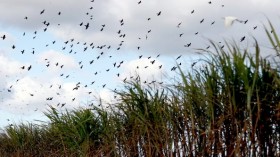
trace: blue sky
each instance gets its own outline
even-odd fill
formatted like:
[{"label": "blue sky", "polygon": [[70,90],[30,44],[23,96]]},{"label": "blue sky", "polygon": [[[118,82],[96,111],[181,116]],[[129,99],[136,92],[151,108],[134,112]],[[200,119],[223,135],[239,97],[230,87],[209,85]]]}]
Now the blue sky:
[{"label": "blue sky", "polygon": [[[210,4],[208,0],[142,0],[138,5],[139,0],[96,0],[92,2],[88,0],[46,0],[42,1],[34,0],[0,0],[0,37],[6,36],[5,40],[0,39],[0,126],[2,127],[14,122],[24,121],[45,120],[42,112],[47,110],[49,104],[61,110],[75,108],[80,106],[87,107],[87,105],[100,96],[105,102],[112,102],[114,97],[111,91],[117,88],[121,88],[124,78],[128,80],[137,73],[141,76],[142,81],[168,82],[177,72],[169,70],[177,63],[181,63],[184,71],[189,70],[192,63],[202,57],[197,53],[199,48],[205,48],[209,46],[208,38],[223,45],[225,40],[234,40],[246,49],[253,46],[252,36],[257,38],[262,48],[270,52],[270,47],[262,25],[267,23],[266,16],[279,28],[279,17],[278,8],[280,1],[276,0],[212,0]],[[225,27],[223,17],[234,16],[243,21],[249,20],[246,24],[236,22],[229,28]],[[240,39],[245,36],[245,41],[240,43]],[[31,64],[32,68],[28,71],[27,69]],[[61,107],[62,103],[66,103],[65,107]],[[79,86],[78,90],[72,89]],[[184,46],[191,43],[189,47]],[[89,23],[88,29],[85,27]],[[182,56],[177,60],[177,56]],[[13,44],[16,48],[12,49]]]}]

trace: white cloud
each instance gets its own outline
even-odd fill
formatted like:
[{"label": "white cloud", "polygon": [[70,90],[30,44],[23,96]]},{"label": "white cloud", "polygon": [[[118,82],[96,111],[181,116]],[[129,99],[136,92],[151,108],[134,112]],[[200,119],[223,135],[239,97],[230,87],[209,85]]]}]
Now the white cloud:
[{"label": "white cloud", "polygon": [[[151,59],[145,58],[140,58],[142,59],[138,59],[130,61],[124,64],[123,68],[124,70],[120,77],[121,80],[119,81],[123,81],[126,77],[128,82],[129,79],[130,81],[130,77],[133,76],[134,80],[138,75],[142,81],[147,81],[160,80],[164,71],[164,65],[158,59],[154,58],[149,58]],[[153,64],[151,63],[154,62]],[[161,69],[160,67],[161,65]]]},{"label": "white cloud", "polygon": [[[63,103],[67,104],[63,108],[71,109],[80,105],[82,101],[86,98],[86,89],[81,86],[77,91],[72,89],[76,87],[76,83],[64,83],[58,79],[53,79],[49,81],[50,83],[41,82],[43,80],[32,78],[27,76],[18,81],[11,89],[10,96],[3,99],[1,105],[2,110],[8,111],[15,114],[20,113],[32,113],[36,108],[40,112],[45,110],[48,104],[59,109]],[[59,108],[56,104],[60,103]],[[46,100],[50,98],[53,100]]]},{"label": "white cloud", "polygon": [[20,67],[22,66],[21,63],[15,60],[11,59],[6,56],[5,56],[2,54],[0,54],[0,70],[1,74],[5,74],[3,75],[5,76],[1,75],[0,77],[1,77],[10,76],[8,77],[14,76],[23,72],[21,71]]},{"label": "white cloud", "polygon": [[[64,71],[71,70],[78,68],[78,65],[74,58],[68,55],[66,55],[61,52],[59,52],[54,50],[50,50],[45,52],[44,52],[39,55],[38,57],[38,61],[42,64],[46,66],[47,65],[49,65],[49,67],[47,68],[49,71],[56,72],[61,69],[63,68]],[[58,64],[57,66],[55,65]],[[63,66],[62,68],[60,67]]]}]

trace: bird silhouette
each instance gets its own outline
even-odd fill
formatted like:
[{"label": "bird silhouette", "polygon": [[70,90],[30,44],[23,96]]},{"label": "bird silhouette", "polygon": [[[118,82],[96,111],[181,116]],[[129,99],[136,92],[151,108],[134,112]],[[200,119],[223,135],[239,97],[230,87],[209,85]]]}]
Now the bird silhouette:
[{"label": "bird silhouette", "polygon": [[6,35],[3,35],[3,36],[1,37],[4,41],[6,37]]},{"label": "bird silhouette", "polygon": [[161,11],[160,10],[157,14],[157,16],[160,16],[161,15]]},{"label": "bird silhouette", "polygon": [[40,14],[43,14],[45,11],[45,9],[41,11]]}]

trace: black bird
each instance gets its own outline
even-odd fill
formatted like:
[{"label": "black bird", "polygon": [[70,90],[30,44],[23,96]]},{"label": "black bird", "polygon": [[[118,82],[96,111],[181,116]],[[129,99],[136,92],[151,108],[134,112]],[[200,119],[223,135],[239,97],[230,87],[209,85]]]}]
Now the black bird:
[{"label": "black bird", "polygon": [[252,28],[255,29],[253,30],[257,29],[257,26],[256,26]]},{"label": "black bird", "polygon": [[179,33],[179,37],[183,37],[181,36],[185,33],[181,33],[180,35]]},{"label": "black bird", "polygon": [[174,67],[171,68],[171,71],[174,71],[178,68],[174,66]]},{"label": "black bird", "polygon": [[140,1],[137,3],[140,4],[142,2]]},{"label": "black bird", "polygon": [[191,13],[192,15],[194,12],[194,10],[192,10]]},{"label": "black bird", "polygon": [[179,28],[181,27],[179,26],[183,23],[181,22],[176,26]]},{"label": "black bird", "polygon": [[31,64],[28,68],[28,72],[32,67]]},{"label": "black bird", "polygon": [[58,12],[58,15],[61,15],[61,12]]},{"label": "black bird", "polygon": [[157,14],[157,16],[160,16],[161,15],[161,11],[160,10]]},{"label": "black bird", "polygon": [[45,10],[45,9],[41,11],[40,14],[43,14]]},{"label": "black bird", "polygon": [[203,23],[204,19],[204,18],[199,22],[202,23]]},{"label": "black bird", "polygon": [[244,41],[245,40],[245,36],[243,36],[240,40],[240,42]]},{"label": "black bird", "polygon": [[176,58],[177,61],[180,57],[181,58],[182,55],[180,55]]},{"label": "black bird", "polygon": [[85,29],[88,29],[89,28],[89,24],[88,22],[85,26]]},{"label": "black bird", "polygon": [[193,67],[197,62],[193,62],[191,66]]},{"label": "black bird", "polygon": [[12,49],[15,49],[15,45],[14,46],[13,44]]},{"label": "black bird", "polygon": [[190,47],[191,45],[191,43],[188,44],[183,46],[186,47]]},{"label": "black bird", "polygon": [[1,37],[4,41],[6,37],[6,35],[3,35],[3,36]]}]

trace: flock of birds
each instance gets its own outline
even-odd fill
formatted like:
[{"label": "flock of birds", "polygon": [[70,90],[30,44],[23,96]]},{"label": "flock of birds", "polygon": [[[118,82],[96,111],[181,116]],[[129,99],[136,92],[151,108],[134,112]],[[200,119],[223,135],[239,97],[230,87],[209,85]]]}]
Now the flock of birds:
[{"label": "flock of birds", "polygon": [[[106,43],[98,45],[92,42],[79,41],[74,37],[64,41],[60,41],[54,40],[47,43],[42,43],[46,49],[50,49],[55,46],[57,47],[61,47],[61,53],[69,55],[83,55],[87,52],[95,52],[92,57],[87,60],[82,60],[77,63],[79,70],[82,70],[90,66],[91,70],[96,68],[93,65],[97,62],[101,62],[105,65],[106,69],[100,70],[100,66],[98,70],[92,72],[91,78],[96,78],[101,73],[113,71],[112,78],[116,77],[125,82],[131,79],[140,80],[139,76],[128,76],[121,78],[122,73],[119,70],[126,61],[124,60],[118,60],[117,54],[109,52],[117,52],[121,51],[123,46],[125,45],[127,34],[123,27],[126,23],[125,19],[119,19],[118,28],[120,29],[116,31],[116,36],[119,38],[118,45],[113,45]],[[22,35],[27,40],[35,41],[43,33],[48,31],[49,27],[53,26],[58,27],[64,27],[59,23],[52,23],[49,21],[42,19],[41,26],[42,30],[37,30],[33,32],[23,32]],[[163,54],[159,54],[146,56],[146,54],[140,54],[138,57],[139,61],[144,58],[149,60],[149,65],[137,65],[135,70],[140,69],[149,73],[149,67],[155,67],[160,70],[165,67],[161,64],[157,64],[158,59]],[[68,103],[55,101],[61,94],[59,91],[63,89],[63,84],[47,84],[48,88],[56,88],[55,93],[47,93],[45,98],[46,104],[51,104],[55,102],[57,107],[63,107]],[[94,11],[94,0],[91,0],[92,5],[84,12],[88,19],[76,24],[84,31],[89,31],[93,27],[95,28],[99,26],[94,25],[92,21],[94,18],[93,9]],[[65,65],[61,61],[53,62],[51,58],[45,58],[44,61],[45,66],[42,68],[46,69],[51,67],[59,69],[60,73],[59,76],[65,80],[71,78],[71,74],[64,72]],[[97,81],[94,79],[86,83],[78,80],[72,88],[72,92],[77,91],[83,88],[87,88],[87,94],[92,95]],[[36,47],[28,49],[20,49],[16,44],[12,44],[9,51],[23,55],[29,54],[36,55],[40,53],[36,51]],[[245,25],[249,20],[241,20],[236,17],[228,16],[224,18],[225,26],[230,27],[235,21]],[[7,88],[1,89],[2,94],[3,92],[13,94],[13,89],[21,80],[21,78],[16,78],[13,84],[8,85]],[[163,16],[164,10],[159,10],[145,19],[149,22],[158,17]],[[162,84],[163,80],[155,80],[141,80],[143,84]],[[17,68],[28,72],[32,71],[34,65],[23,65]],[[1,42],[5,42],[9,38],[9,34],[1,34]],[[100,32],[106,31],[107,24],[105,23],[98,27]],[[152,31],[150,28],[144,36],[144,39],[148,41]],[[175,59],[179,66],[183,64],[180,61],[182,55],[177,55]],[[107,82],[102,82],[96,86],[103,88],[107,88]],[[46,8],[37,13],[40,15],[47,14],[49,11]],[[31,97],[36,97],[37,92],[25,93]],[[192,42],[189,42],[181,46],[191,48],[192,46]],[[177,65],[173,65],[168,71],[177,71]],[[173,25],[179,29],[182,27],[182,22],[178,23]],[[23,16],[23,18],[26,22],[30,22],[31,17]],[[136,45],[134,50],[140,52],[141,46]],[[77,101],[76,97],[70,97],[72,103]],[[65,13],[58,11],[56,16],[61,16]],[[195,14],[196,10],[190,10],[189,15]],[[246,37],[244,36],[240,39],[240,43],[244,41]],[[203,18],[198,22],[201,24],[206,20]],[[178,34],[178,38],[183,37],[184,33]],[[141,6],[142,2],[141,0],[136,3]],[[211,21],[211,25],[215,25],[215,21]],[[144,40],[140,36],[137,40]],[[197,63],[193,61],[192,66],[193,66]],[[212,5],[211,0],[207,4]],[[200,32],[194,32],[195,36]],[[209,45],[204,49],[210,49]],[[221,5],[222,9],[226,5]],[[36,107],[34,111],[39,110]],[[253,29],[257,29],[257,25]],[[222,49],[225,46],[221,45]],[[40,89],[34,89],[35,91]],[[115,61],[114,58],[117,58]]]}]

